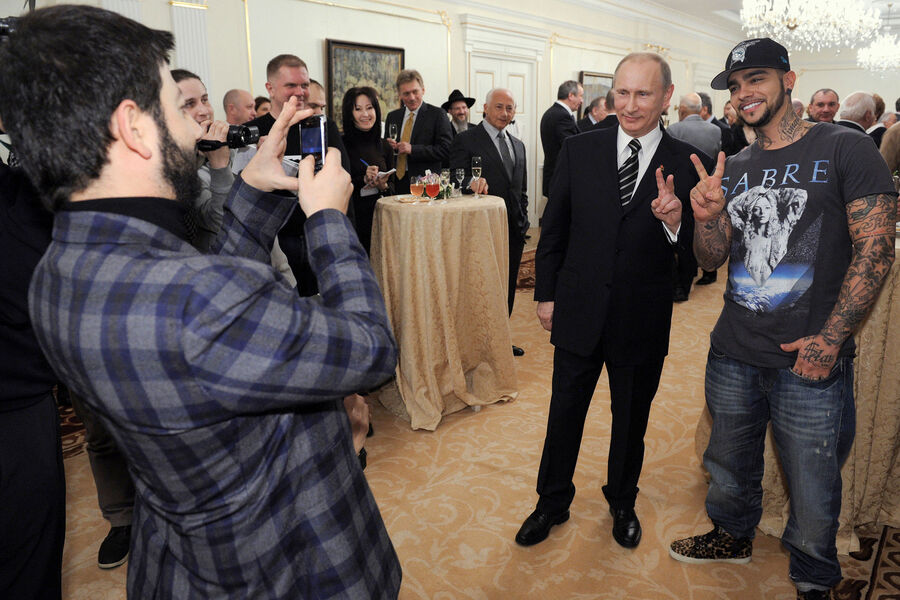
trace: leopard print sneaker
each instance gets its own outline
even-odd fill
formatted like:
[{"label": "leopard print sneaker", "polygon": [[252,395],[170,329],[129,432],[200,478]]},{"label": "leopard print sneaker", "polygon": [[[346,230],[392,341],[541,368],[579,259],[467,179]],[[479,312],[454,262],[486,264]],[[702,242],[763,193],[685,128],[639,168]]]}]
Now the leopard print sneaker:
[{"label": "leopard print sneaker", "polygon": [[744,564],[750,562],[752,551],[752,538],[735,538],[718,526],[711,531],[705,534],[674,541],[670,547],[669,553],[671,557],[681,562],[694,563],[721,562]]}]

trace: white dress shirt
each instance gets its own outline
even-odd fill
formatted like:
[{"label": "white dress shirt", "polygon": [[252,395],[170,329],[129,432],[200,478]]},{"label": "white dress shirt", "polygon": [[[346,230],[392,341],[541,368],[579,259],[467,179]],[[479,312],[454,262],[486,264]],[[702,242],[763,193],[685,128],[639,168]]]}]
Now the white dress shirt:
[{"label": "white dress shirt", "polygon": [[[634,191],[636,191],[648,168],[649,164],[657,149],[662,138],[662,129],[657,126],[645,135],[638,138],[642,148],[638,151],[638,171]],[[617,170],[621,168],[632,152],[628,145],[633,138],[624,132],[619,125],[617,136]],[[673,244],[677,242],[677,236],[680,229],[680,222],[674,235],[665,223],[660,221],[669,240]]]},{"label": "white dress shirt", "polygon": [[576,117],[576,114],[566,103],[561,100],[557,100],[556,103],[565,108],[574,121]]}]

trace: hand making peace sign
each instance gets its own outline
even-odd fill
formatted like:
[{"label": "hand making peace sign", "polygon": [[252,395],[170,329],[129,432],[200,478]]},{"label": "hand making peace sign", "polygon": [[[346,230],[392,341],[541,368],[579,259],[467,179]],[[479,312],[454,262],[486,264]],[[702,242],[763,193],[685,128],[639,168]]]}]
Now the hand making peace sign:
[{"label": "hand making peace sign", "polygon": [[705,168],[696,154],[691,154],[690,157],[700,178],[699,182],[691,191],[690,195],[695,221],[700,222],[707,222],[718,217],[725,205],[724,193],[721,187],[722,178],[725,166],[725,152],[719,152],[716,165],[713,173],[708,175]]}]

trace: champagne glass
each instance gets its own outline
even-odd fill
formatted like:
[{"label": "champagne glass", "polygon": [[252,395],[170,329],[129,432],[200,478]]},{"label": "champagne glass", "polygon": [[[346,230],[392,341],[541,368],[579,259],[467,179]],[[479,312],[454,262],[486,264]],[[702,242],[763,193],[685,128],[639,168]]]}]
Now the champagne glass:
[{"label": "champagne glass", "polygon": [[[473,180],[480,178],[482,174],[482,165],[480,156],[473,156],[471,159],[471,168]],[[480,198],[479,194],[475,193],[475,198]]]},{"label": "champagne glass", "polygon": [[450,184],[450,168],[446,168],[441,170],[440,175],[440,181],[441,191],[444,192],[444,199],[439,203],[443,204],[446,203],[447,193],[447,189]]},{"label": "champagne glass", "polygon": [[462,194],[462,189],[463,181],[465,177],[465,170],[462,168],[457,168],[454,172],[455,179],[458,181],[458,187],[460,191],[460,194]]},{"label": "champagne glass", "polygon": [[410,192],[418,198],[422,198],[421,197],[425,190],[424,177],[420,176],[411,177],[410,182]]},{"label": "champagne glass", "polygon": [[426,177],[425,186],[425,192],[429,199],[429,205],[431,205],[438,194],[440,190],[440,182],[439,178],[436,174],[432,174]]},{"label": "champagne glass", "polygon": [[[388,130],[388,137],[397,143],[398,135],[398,126],[394,123],[390,123]],[[396,164],[396,160],[398,153],[396,149],[394,149],[393,154],[394,154],[395,162]]]}]

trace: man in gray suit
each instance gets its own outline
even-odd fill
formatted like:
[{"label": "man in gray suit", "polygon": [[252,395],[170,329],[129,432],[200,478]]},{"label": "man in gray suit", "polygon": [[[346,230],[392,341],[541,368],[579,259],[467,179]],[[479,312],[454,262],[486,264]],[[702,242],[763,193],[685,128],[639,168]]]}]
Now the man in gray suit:
[{"label": "man in gray suit", "polygon": [[679,114],[679,122],[673,124],[667,130],[669,134],[698,148],[711,157],[715,157],[721,147],[721,135],[719,127],[709,122],[704,121],[700,115],[702,105],[700,96],[694,92],[681,97],[678,108]]},{"label": "man in gray suit", "polygon": [[[700,95],[696,93],[690,93],[681,97],[678,108],[680,121],[668,127],[667,132],[673,137],[688,143],[701,150],[710,157],[716,157],[721,147],[722,137],[722,130],[716,125],[703,119],[701,112],[703,105]],[[690,286],[688,276],[692,280],[696,273],[696,266],[685,265],[679,271],[685,300]],[[702,277],[696,281],[696,285],[707,285],[716,281],[717,275],[715,271],[704,271]],[[683,296],[676,289],[676,301]]]}]

